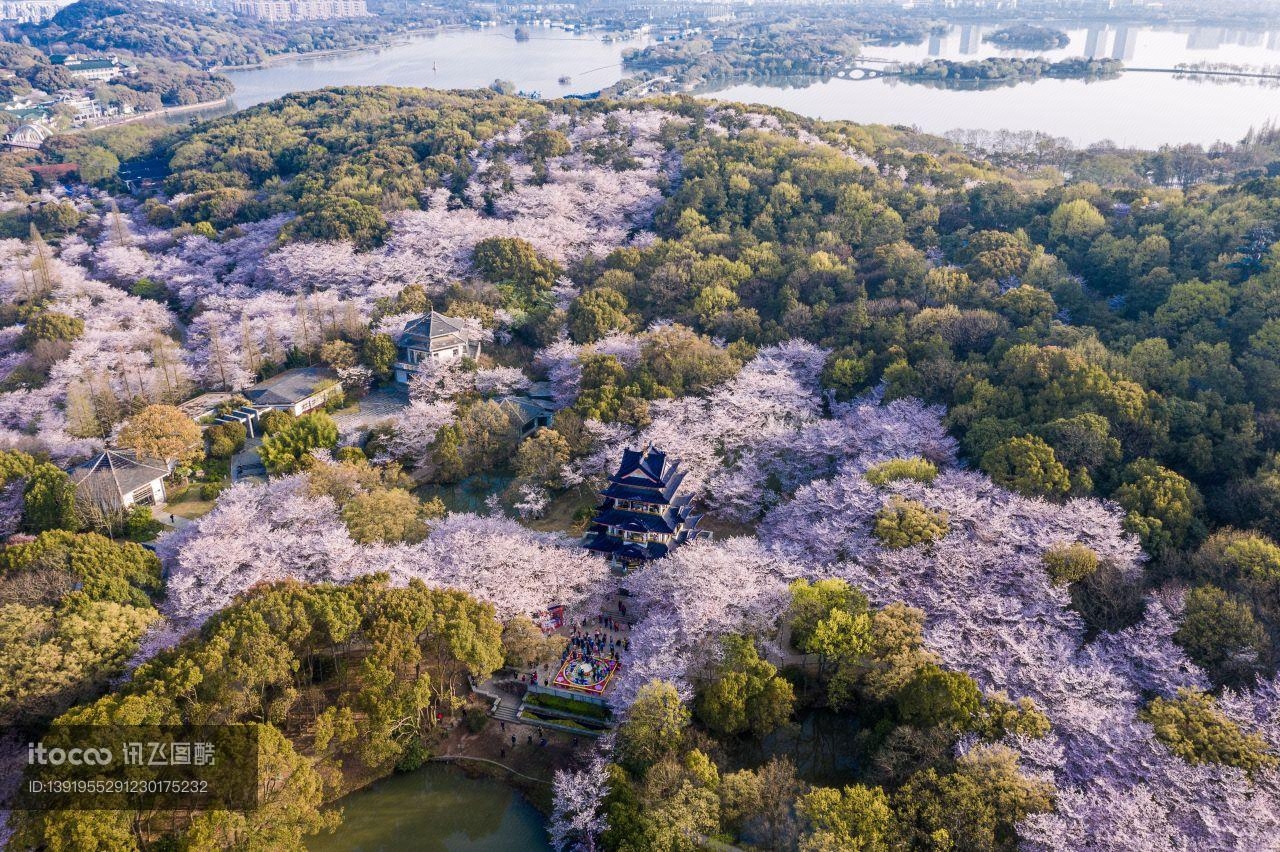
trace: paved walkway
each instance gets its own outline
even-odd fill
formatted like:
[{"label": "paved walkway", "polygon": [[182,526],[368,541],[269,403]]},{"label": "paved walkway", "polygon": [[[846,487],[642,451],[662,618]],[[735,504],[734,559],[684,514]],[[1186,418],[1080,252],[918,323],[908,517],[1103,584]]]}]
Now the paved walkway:
[{"label": "paved walkway", "polygon": [[481,762],[499,767],[514,775],[539,784],[550,784],[551,782],[526,775],[505,764],[487,758],[475,757],[464,755],[441,755],[428,759],[432,762],[446,762],[469,761]]},{"label": "paved walkway", "polygon": [[230,467],[230,478],[232,483],[245,480],[266,482],[267,474],[258,453],[258,449],[262,444],[261,438],[253,438],[246,441],[245,448],[231,458]]},{"label": "paved walkway", "polygon": [[392,417],[407,405],[409,401],[406,389],[393,388],[380,388],[370,392],[358,402],[357,410],[338,413],[333,418],[338,426],[341,434],[348,434],[367,429],[379,421]]},{"label": "paved walkway", "polygon": [[166,507],[153,505],[151,508],[151,514],[154,519],[167,527],[175,529],[180,529],[192,523],[191,520],[180,515],[171,513]]}]

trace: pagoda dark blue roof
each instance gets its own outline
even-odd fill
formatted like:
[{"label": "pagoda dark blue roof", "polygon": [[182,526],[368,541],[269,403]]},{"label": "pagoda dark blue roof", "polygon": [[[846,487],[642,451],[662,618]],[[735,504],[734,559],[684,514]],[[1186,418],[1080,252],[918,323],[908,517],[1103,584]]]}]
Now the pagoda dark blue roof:
[{"label": "pagoda dark blue roof", "polygon": [[624,450],[622,461],[617,472],[611,477],[611,481],[650,487],[663,485],[669,477],[675,474],[679,464],[678,460],[668,463],[666,454],[651,445],[642,451],[628,449]]},{"label": "pagoda dark blue roof", "polygon": [[614,526],[624,531],[637,532],[653,532],[671,534],[675,532],[678,522],[688,514],[690,508],[686,505],[657,514],[629,511],[610,507],[602,509],[593,519],[595,523],[604,526]]},{"label": "pagoda dark blue roof", "polygon": [[594,531],[588,532],[583,542],[583,546],[591,551],[603,554],[615,554],[624,559],[645,560],[651,560],[660,558],[666,555],[670,548],[668,544],[660,542],[630,542],[606,536]]},{"label": "pagoda dark blue roof", "polygon": [[637,484],[630,480],[611,476],[609,485],[599,493],[603,496],[618,499],[664,504],[669,503],[685,477],[685,472],[677,471],[670,475],[664,483]]}]

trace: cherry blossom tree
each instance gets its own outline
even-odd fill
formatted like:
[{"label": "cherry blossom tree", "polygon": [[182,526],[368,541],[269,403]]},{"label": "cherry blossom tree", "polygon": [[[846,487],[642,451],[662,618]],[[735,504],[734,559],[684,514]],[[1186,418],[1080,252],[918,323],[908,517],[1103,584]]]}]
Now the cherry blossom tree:
[{"label": "cherry blossom tree", "polygon": [[412,467],[421,466],[427,462],[429,448],[441,428],[453,422],[457,414],[456,407],[452,402],[444,401],[431,402],[420,399],[414,401],[396,413],[391,422],[394,431],[385,440],[386,449],[391,457],[405,461]]},{"label": "cherry blossom tree", "polygon": [[607,829],[608,823],[602,809],[608,791],[608,754],[612,749],[612,742],[597,741],[597,754],[586,767],[576,770],[556,769],[553,782],[553,814],[548,830],[552,846],[560,852],[595,852],[597,838]]}]

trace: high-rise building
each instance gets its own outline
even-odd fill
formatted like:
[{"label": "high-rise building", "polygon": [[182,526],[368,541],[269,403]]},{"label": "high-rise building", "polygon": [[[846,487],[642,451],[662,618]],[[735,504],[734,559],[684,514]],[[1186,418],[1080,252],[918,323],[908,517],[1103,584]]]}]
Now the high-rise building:
[{"label": "high-rise building", "polygon": [[1108,43],[1108,31],[1105,27],[1093,26],[1087,32],[1084,56],[1092,60],[1106,56]]},{"label": "high-rise building", "polygon": [[295,21],[366,17],[369,13],[365,0],[232,0],[230,6],[233,12],[238,15],[268,21]]},{"label": "high-rise building", "polygon": [[1134,58],[1138,32],[1137,28],[1121,25],[1117,30],[1112,55],[1113,59],[1128,61]]},{"label": "high-rise building", "polygon": [[0,0],[0,22],[36,23],[52,17],[62,8],[70,4],[76,0]]}]

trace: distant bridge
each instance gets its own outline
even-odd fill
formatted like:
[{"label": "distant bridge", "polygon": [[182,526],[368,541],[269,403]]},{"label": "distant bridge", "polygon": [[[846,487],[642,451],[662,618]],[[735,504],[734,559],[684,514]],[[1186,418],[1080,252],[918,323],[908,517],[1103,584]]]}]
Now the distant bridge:
[{"label": "distant bridge", "polygon": [[891,72],[881,67],[869,67],[861,65],[853,65],[840,68],[835,74],[837,78],[853,80],[868,80],[891,76],[896,76],[896,72]]}]

